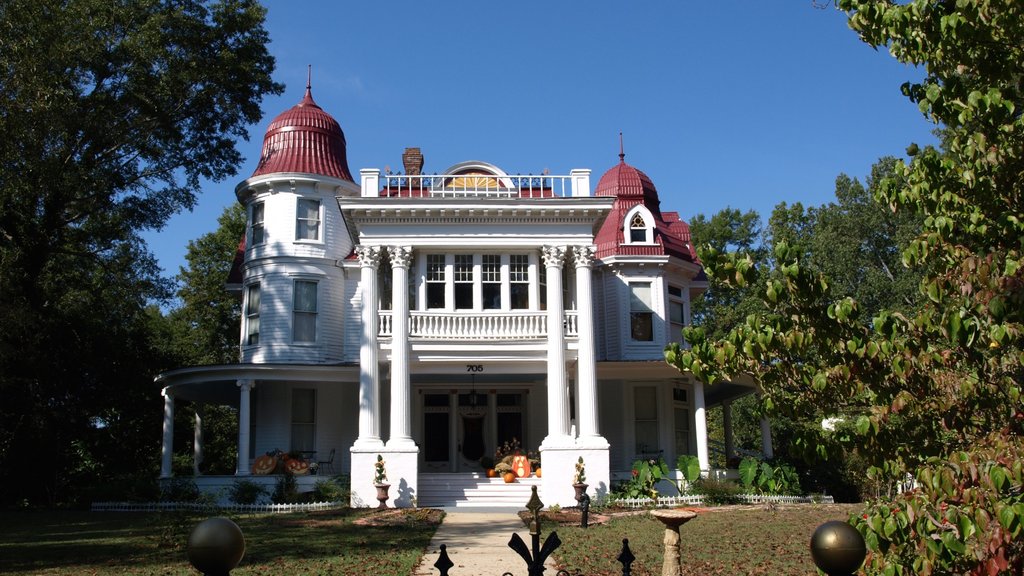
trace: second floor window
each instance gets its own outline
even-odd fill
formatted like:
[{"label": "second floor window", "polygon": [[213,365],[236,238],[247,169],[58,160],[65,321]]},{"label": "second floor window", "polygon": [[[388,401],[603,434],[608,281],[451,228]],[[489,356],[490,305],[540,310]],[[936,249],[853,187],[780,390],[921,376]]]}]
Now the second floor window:
[{"label": "second floor window", "polygon": [[253,246],[265,243],[264,214],[264,210],[265,206],[263,202],[259,202],[252,205],[251,214],[251,243]]},{"label": "second floor window", "polygon": [[320,208],[321,204],[319,200],[313,199],[300,198],[297,202],[296,225],[296,240],[320,240]]},{"label": "second floor window", "polygon": [[501,309],[501,257],[498,255],[482,255],[482,285],[483,309]]},{"label": "second floor window", "polygon": [[509,273],[510,271],[510,305],[511,309],[527,309],[529,305],[529,257],[525,254],[512,254],[510,258]]},{"label": "second floor window", "polygon": [[473,272],[473,255],[459,254],[454,256],[454,285],[455,309],[473,309],[473,289],[474,285]]},{"label": "second floor window", "polygon": [[258,284],[250,284],[247,289],[245,313],[246,319],[246,345],[255,345],[259,344],[260,321],[260,285]]},{"label": "second floor window", "polygon": [[427,259],[426,282],[426,304],[428,309],[432,309],[445,308],[445,292],[446,286],[445,263],[445,256],[442,254],[428,254]]},{"label": "second floor window", "polygon": [[638,282],[629,284],[630,294],[630,327],[631,339],[635,341],[650,342],[654,340],[652,297],[652,288],[650,282]]},{"label": "second floor window", "polygon": [[295,281],[294,286],[293,313],[293,341],[311,343],[316,341],[316,327],[318,311],[317,283],[312,281]]}]

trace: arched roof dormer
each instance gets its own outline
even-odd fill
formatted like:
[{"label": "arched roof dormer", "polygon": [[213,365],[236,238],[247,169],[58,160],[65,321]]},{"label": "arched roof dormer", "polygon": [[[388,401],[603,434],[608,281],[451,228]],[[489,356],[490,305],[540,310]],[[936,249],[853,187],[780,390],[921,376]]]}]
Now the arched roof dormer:
[{"label": "arched roof dormer", "polygon": [[626,213],[622,221],[623,227],[622,232],[623,243],[628,244],[655,244],[654,232],[655,228],[655,219],[651,211],[641,204],[638,204]]}]

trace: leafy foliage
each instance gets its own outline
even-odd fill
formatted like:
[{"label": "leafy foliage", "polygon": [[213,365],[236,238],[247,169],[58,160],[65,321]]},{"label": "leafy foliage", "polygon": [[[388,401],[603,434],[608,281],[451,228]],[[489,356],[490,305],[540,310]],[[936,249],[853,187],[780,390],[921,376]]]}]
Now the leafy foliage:
[{"label": "leafy foliage", "polygon": [[766,461],[760,461],[754,458],[744,458],[739,465],[739,473],[742,486],[747,489],[763,494],[782,495],[797,495],[801,493],[799,479],[793,466],[783,463],[770,463]]},{"label": "leafy foliage", "polygon": [[[899,480],[915,473],[919,485],[896,499],[876,502],[856,524],[872,545],[869,573],[1018,573],[1024,569],[1024,550],[1015,535],[1024,516],[1024,483],[1013,467],[1024,444],[1024,404],[1021,397],[1024,296],[1024,212],[1021,205],[1024,168],[1024,44],[1024,7],[1014,0],[913,1],[901,4],[874,0],[840,0],[837,5],[850,14],[850,25],[870,46],[884,46],[901,62],[924,65],[927,77],[902,89],[928,118],[943,125],[943,150],[908,146],[909,164],[897,163],[880,185],[875,199],[899,213],[920,215],[923,229],[902,250],[902,263],[923,273],[919,294],[927,299],[921,307],[882,310],[870,318],[859,300],[837,291],[828,278],[809,265],[799,245],[777,242],[772,272],[761,272],[749,256],[701,251],[707,273],[732,286],[765,285],[762,311],[713,341],[699,327],[684,332],[692,350],[669,349],[667,360],[709,383],[745,372],[761,382],[765,410],[795,416],[829,415],[853,420],[857,434],[844,447],[861,451],[874,477]],[[828,445],[808,436],[804,442],[828,456]]]},{"label": "leafy foliage", "polygon": [[[225,2],[58,0],[11,0],[0,5],[0,209],[0,427],[0,478],[4,500],[51,503],[87,500],[91,491],[136,484],[139,477],[156,478],[159,398],[152,386],[152,374],[181,363],[160,341],[168,331],[153,303],[167,300],[171,290],[139,235],[142,230],[160,228],[171,214],[194,205],[201,178],[218,180],[233,175],[241,158],[233,142],[260,118],[261,95],[282,89],[270,79],[274,61],[267,51],[263,8],[253,0],[229,0]],[[20,463],[33,461],[34,475],[23,474]]]}]

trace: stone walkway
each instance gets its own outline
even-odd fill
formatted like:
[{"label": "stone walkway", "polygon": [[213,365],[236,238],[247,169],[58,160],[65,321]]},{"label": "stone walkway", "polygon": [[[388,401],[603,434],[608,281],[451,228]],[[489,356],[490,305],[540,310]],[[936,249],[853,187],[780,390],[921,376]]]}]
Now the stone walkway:
[{"label": "stone walkway", "polygon": [[[513,533],[518,533],[527,546],[531,546],[529,530],[520,519],[516,509],[491,509],[470,511],[446,509],[446,516],[433,537],[413,576],[437,576],[441,573],[433,566],[439,556],[441,544],[445,544],[448,555],[454,565],[449,572],[449,576],[500,576],[507,572],[517,576],[527,574],[527,563],[507,545]],[[554,563],[549,559],[545,565],[547,574],[555,574]],[[542,541],[546,534],[541,534]]]}]

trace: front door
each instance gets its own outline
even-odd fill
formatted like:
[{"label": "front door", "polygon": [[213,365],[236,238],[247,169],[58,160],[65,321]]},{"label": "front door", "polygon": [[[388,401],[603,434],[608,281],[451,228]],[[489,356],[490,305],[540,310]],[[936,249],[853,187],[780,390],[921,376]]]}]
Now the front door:
[{"label": "front door", "polygon": [[514,438],[525,445],[523,434],[523,395],[521,391],[511,392],[484,392],[473,389],[461,390],[423,392],[422,444],[423,464],[425,472],[478,472],[483,470],[479,461],[482,456],[493,456],[497,446]]}]

